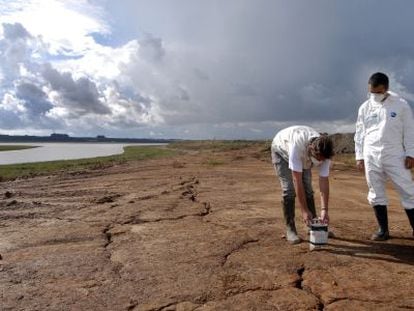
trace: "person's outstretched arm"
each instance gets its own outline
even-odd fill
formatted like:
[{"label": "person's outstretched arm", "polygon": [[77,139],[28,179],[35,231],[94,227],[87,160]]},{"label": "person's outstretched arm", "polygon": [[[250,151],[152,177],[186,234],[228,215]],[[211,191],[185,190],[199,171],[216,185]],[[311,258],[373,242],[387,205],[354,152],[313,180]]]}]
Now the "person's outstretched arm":
[{"label": "person's outstretched arm", "polygon": [[323,223],[329,223],[329,212],[328,214],[329,206],[329,177],[321,176],[320,175],[319,180],[320,194],[322,207],[321,205],[321,213],[320,217]]},{"label": "person's outstretched arm", "polygon": [[307,206],[306,197],[303,182],[302,176],[302,172],[292,171],[293,182],[294,184],[296,195],[300,205],[303,221],[308,225],[310,225],[312,219],[312,215]]}]

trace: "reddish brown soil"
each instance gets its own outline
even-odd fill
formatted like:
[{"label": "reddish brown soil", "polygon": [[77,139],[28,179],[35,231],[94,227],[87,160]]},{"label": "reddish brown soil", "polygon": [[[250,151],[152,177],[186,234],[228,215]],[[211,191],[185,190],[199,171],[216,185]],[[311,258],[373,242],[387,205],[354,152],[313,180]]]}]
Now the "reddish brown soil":
[{"label": "reddish brown soil", "polygon": [[[384,243],[366,240],[376,227],[373,213],[366,201],[365,177],[336,163],[331,178],[331,228],[337,236],[323,249],[311,252],[307,242],[291,247],[282,237],[284,231],[280,199],[280,188],[270,162],[254,148],[248,150],[215,153],[196,151],[174,158],[129,163],[101,170],[73,174],[69,173],[1,183],[0,216],[0,310],[175,310],[179,311],[200,310],[401,310],[414,309],[414,242],[408,222],[394,192],[390,190],[391,204],[389,215],[392,239]],[[297,217],[301,237],[307,238],[306,229]]]}]

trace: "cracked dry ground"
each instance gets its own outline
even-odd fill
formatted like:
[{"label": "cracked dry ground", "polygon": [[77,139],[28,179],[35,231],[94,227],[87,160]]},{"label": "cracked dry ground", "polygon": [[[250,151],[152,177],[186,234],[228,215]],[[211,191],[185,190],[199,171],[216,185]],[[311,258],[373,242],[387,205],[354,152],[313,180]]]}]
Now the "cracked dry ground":
[{"label": "cracked dry ground", "polygon": [[[0,278],[1,310],[262,310],[401,310],[414,309],[414,240],[410,238],[409,226],[394,192],[390,192],[392,207],[389,215],[393,239],[386,243],[372,243],[366,238],[375,228],[373,214],[365,199],[366,188],[363,176],[354,171],[343,170],[340,164],[335,165],[332,176],[331,225],[337,236],[324,250],[310,252],[307,242],[291,247],[282,239],[283,225],[279,192],[280,188],[269,161],[253,148],[241,151],[223,152],[194,152],[174,158],[129,163],[97,171],[90,171],[79,174],[64,174],[0,183],[1,190],[5,195],[0,201]],[[306,229],[299,224],[300,235],[306,237]],[[213,157],[218,165],[210,165]]]}]

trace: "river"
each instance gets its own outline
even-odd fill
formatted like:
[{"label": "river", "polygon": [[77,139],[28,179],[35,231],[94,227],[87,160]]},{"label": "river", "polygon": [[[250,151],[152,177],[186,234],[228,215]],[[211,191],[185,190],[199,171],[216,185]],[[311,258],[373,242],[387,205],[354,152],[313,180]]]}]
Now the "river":
[{"label": "river", "polygon": [[10,164],[27,163],[62,160],[90,158],[113,155],[123,153],[123,147],[132,145],[135,146],[158,145],[165,145],[163,144],[138,144],[130,143],[126,144],[122,143],[0,143],[0,145],[19,145],[38,146],[35,148],[0,152],[0,165]]}]

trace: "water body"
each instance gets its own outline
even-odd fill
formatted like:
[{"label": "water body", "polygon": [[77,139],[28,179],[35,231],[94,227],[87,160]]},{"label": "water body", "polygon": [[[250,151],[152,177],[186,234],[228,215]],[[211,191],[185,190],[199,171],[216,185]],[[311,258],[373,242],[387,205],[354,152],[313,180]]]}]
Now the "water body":
[{"label": "water body", "polygon": [[27,163],[61,160],[68,160],[90,158],[113,155],[122,154],[124,146],[165,145],[163,144],[139,144],[105,143],[0,143],[0,145],[18,145],[37,146],[37,148],[9,151],[4,151],[0,152],[0,165],[10,164]]}]

